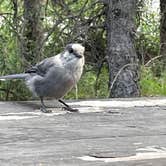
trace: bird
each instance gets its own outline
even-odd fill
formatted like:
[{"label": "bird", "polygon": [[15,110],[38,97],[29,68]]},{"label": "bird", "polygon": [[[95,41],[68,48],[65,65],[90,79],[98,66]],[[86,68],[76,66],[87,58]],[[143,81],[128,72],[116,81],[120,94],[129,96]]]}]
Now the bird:
[{"label": "bird", "polygon": [[66,45],[65,49],[60,53],[54,56],[45,59],[33,66],[26,70],[24,73],[7,75],[3,76],[0,76],[0,81],[15,79],[22,79],[24,80],[26,85],[32,93],[35,96],[39,97],[41,102],[41,106],[40,109],[43,113],[47,113],[52,112],[51,110],[47,110],[47,108],[44,102],[44,98],[53,98],[57,100],[65,106],[64,108],[68,111],[73,112],[79,111],[76,109],[72,108],[61,99],[78,83],[83,72],[83,68],[85,63],[84,53],[85,51],[85,47],[78,43],[71,43]]}]

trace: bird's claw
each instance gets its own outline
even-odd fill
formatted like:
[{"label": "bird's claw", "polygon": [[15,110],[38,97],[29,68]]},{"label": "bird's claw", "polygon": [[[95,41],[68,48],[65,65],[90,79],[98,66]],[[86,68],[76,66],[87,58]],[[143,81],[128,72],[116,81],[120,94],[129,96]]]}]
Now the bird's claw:
[{"label": "bird's claw", "polygon": [[46,108],[42,107],[40,109],[41,112],[46,113],[52,113],[52,110],[47,110]]},{"label": "bird's claw", "polygon": [[71,112],[79,112],[79,110],[78,109],[74,109],[70,107],[63,107],[64,110]]}]

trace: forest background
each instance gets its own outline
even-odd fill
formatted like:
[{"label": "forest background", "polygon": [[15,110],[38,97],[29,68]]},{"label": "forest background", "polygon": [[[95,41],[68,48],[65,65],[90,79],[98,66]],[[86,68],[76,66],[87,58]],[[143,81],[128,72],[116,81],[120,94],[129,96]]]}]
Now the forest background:
[{"label": "forest background", "polygon": [[[111,97],[110,87],[114,87],[110,82],[110,75],[109,68],[111,68],[108,63],[107,58],[108,41],[107,37],[106,24],[108,24],[108,20],[106,14],[108,10],[108,6],[111,2],[110,1],[92,0],[19,0],[0,0],[0,75],[4,75],[23,72],[31,65],[33,65],[43,59],[57,54],[63,50],[66,44],[75,42],[82,43],[86,49],[85,55],[86,59],[86,63],[83,75],[76,88],[74,89],[65,96],[66,99],[85,98],[106,98]],[[139,96],[166,96],[166,72],[163,66],[165,65],[161,51],[161,29],[160,27],[162,14],[160,4],[162,3],[157,0],[134,0],[136,5],[135,10],[133,38],[134,38],[134,46],[138,60],[139,68],[137,69],[139,74],[138,78]],[[13,80],[12,81],[0,82],[0,100],[27,100],[32,99],[32,96],[21,80]],[[115,76],[112,82],[116,82],[117,77]],[[126,3],[132,3],[132,0],[127,0]],[[114,13],[118,15],[118,9],[116,9]],[[122,95],[117,97],[127,97]]]}]

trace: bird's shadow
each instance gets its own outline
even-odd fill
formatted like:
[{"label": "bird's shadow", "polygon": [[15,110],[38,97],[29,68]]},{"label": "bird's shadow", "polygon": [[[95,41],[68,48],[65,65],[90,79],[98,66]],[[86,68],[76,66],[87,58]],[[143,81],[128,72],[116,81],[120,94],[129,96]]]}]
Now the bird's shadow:
[{"label": "bird's shadow", "polygon": [[[17,101],[16,103],[24,107],[27,107],[31,109],[40,109],[41,107],[41,102],[37,100],[33,101]],[[49,108],[61,108],[63,107],[59,104],[58,103],[57,101],[51,101],[53,100],[49,101],[44,102],[46,103],[46,107]]]}]

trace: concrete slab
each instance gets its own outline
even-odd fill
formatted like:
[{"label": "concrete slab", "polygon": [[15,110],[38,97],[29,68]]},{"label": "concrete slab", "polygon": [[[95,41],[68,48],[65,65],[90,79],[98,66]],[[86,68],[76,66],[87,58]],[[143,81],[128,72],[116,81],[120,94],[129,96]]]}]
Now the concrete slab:
[{"label": "concrete slab", "polygon": [[39,112],[40,102],[38,101],[20,102],[0,102],[0,165],[6,166],[7,165],[11,166],[34,165],[50,166],[54,165],[59,166],[111,166],[137,166],[148,166],[152,165],[157,166],[165,166],[166,158],[166,98],[137,98],[133,99],[122,99],[100,100],[94,100],[68,101],[72,106],[80,109],[80,113],[68,113],[60,108],[61,105],[54,101],[47,101],[46,104],[50,107],[57,107],[52,109],[54,113],[46,114]]}]

